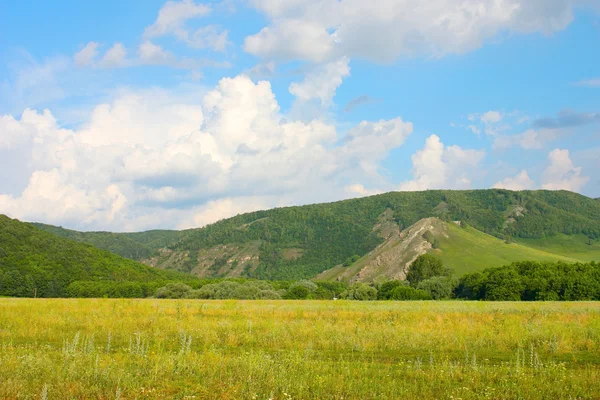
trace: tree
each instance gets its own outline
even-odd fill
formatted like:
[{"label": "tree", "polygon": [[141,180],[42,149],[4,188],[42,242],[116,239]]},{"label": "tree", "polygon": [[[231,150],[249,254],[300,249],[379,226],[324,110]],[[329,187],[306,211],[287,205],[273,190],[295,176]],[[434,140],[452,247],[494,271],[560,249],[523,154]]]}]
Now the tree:
[{"label": "tree", "polygon": [[342,294],[342,297],[346,299],[353,300],[367,301],[370,300],[376,300],[378,292],[375,288],[367,284],[363,283],[357,283],[350,287],[347,291]]},{"label": "tree", "polygon": [[440,276],[436,276],[422,281],[417,285],[417,289],[421,290],[429,294],[433,300],[437,300],[450,298],[452,294],[453,290],[456,285],[454,280],[448,277]]},{"label": "tree", "polygon": [[396,280],[391,280],[381,284],[378,291],[378,300],[391,300],[393,291],[398,287],[402,286],[406,286],[408,282]]},{"label": "tree", "polygon": [[283,297],[285,299],[306,299],[309,295],[309,289],[304,286],[300,285],[292,285],[288,290]]},{"label": "tree", "polygon": [[416,287],[420,282],[435,276],[448,276],[452,273],[446,268],[445,268],[442,262],[439,258],[429,254],[422,254],[410,265],[407,279],[409,281],[411,286]]},{"label": "tree", "polygon": [[171,283],[156,290],[155,297],[158,298],[172,298],[177,299],[186,297],[192,289],[191,287],[183,283]]}]

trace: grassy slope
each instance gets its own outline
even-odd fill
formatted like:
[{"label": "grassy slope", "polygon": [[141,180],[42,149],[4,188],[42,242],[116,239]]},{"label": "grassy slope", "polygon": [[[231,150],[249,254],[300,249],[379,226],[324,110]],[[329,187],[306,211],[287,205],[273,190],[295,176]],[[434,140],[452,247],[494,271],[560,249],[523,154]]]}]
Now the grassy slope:
[{"label": "grassy slope", "polygon": [[447,223],[449,238],[439,237],[440,243],[439,250],[433,250],[432,253],[440,257],[446,265],[452,267],[457,275],[461,275],[491,267],[502,266],[513,262],[526,260],[539,261],[563,261],[570,262],[585,261],[584,258],[563,255],[559,252],[554,253],[516,243],[508,244],[501,240],[470,227],[466,228],[461,228],[452,223]]},{"label": "grassy slope", "polygon": [[600,240],[591,241],[588,245],[588,238],[584,235],[568,235],[560,234],[555,236],[536,239],[519,238],[517,242],[526,246],[551,253],[558,254],[584,261],[600,261]]}]

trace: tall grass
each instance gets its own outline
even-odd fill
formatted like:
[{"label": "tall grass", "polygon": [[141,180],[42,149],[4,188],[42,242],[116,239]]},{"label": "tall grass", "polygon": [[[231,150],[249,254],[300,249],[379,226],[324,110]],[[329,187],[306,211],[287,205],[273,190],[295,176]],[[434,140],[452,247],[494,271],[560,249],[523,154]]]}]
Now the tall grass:
[{"label": "tall grass", "polygon": [[299,301],[87,300],[0,299],[0,399],[20,398],[177,399],[368,399],[372,398],[407,399],[439,399],[600,398],[600,304],[592,303],[363,302]]}]

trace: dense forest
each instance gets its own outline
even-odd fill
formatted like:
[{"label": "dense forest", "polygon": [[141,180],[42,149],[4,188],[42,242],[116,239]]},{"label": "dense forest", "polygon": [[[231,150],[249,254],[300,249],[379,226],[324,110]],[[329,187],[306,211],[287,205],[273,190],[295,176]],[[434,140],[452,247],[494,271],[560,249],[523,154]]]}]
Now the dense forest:
[{"label": "dense forest", "polygon": [[463,276],[454,291],[457,298],[476,300],[511,301],[565,301],[600,300],[600,264],[596,262],[571,264],[562,263],[519,262],[505,267],[488,269],[484,271]]},{"label": "dense forest", "polygon": [[120,282],[129,286],[131,282],[144,282],[178,280],[192,280],[191,276],[171,271],[166,271],[150,267],[89,245],[62,238],[41,230],[29,224],[0,215],[0,296],[43,297],[68,297],[67,287],[75,281]]},{"label": "dense forest", "polygon": [[[225,244],[242,244],[254,241],[259,243],[260,265],[245,270],[243,276],[261,279],[295,280],[312,278],[324,270],[343,263],[352,256],[363,256],[376,247],[383,240],[372,230],[383,212],[391,209],[394,221],[403,229],[424,218],[437,217],[445,221],[457,221],[508,242],[515,238],[540,238],[561,234],[584,234],[591,240],[600,239],[600,202],[578,194],[564,191],[526,191],[516,192],[497,189],[464,191],[433,190],[422,192],[395,192],[374,196],[325,204],[280,208],[249,213],[220,221],[202,228],[183,231],[155,231],[122,234],[102,233],[78,233],[46,226],[39,227],[72,239],[85,242],[130,258],[142,259],[162,248],[187,254],[185,262],[178,265],[162,265],[159,261],[158,266],[188,271],[197,263],[198,251]],[[288,248],[296,250],[301,257],[285,257]],[[222,254],[224,263],[228,254]]]}]

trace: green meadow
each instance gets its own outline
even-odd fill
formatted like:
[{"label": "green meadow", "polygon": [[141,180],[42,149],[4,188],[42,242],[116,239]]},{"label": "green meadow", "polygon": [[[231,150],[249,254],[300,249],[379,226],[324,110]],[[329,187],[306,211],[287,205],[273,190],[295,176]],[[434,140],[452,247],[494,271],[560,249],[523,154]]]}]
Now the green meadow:
[{"label": "green meadow", "polygon": [[551,244],[546,242],[542,239],[519,239],[519,243],[512,243],[508,244],[504,241],[470,227],[466,228],[461,228],[452,223],[448,223],[448,237],[439,236],[439,250],[431,252],[442,259],[444,264],[452,268],[458,276],[492,267],[497,267],[525,260],[545,262],[561,261],[571,263],[597,260],[600,256],[600,246],[593,242],[598,249],[597,257],[585,243],[584,235],[572,236],[563,235],[565,239],[573,238],[571,244],[582,251],[566,251],[558,247],[562,239],[558,239]]},{"label": "green meadow", "polygon": [[594,399],[600,396],[600,302],[564,303],[427,302],[273,301],[236,301],[88,299],[0,299],[0,399],[417,399]]}]

